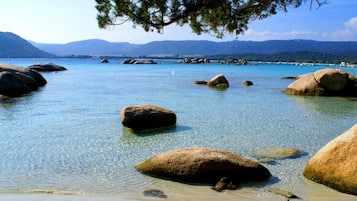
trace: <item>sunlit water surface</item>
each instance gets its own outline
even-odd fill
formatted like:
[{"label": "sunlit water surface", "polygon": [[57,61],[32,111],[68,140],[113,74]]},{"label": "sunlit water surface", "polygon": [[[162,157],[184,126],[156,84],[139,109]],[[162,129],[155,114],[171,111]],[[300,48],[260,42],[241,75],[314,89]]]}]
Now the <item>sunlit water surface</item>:
[{"label": "sunlit water surface", "polygon": [[[215,64],[195,65],[176,64],[169,61],[155,65],[121,65],[119,60],[112,60],[110,64],[100,64],[99,60],[87,59],[2,59],[0,61],[26,67],[37,62],[52,62],[65,66],[69,71],[54,73],[42,73],[48,82],[46,86],[35,92],[0,103],[0,192],[5,193],[56,192],[60,194],[75,194],[93,196],[121,196],[140,199],[143,191],[149,188],[163,189],[168,194],[186,200],[197,198],[197,192],[210,197],[219,196],[207,186],[194,186],[147,177],[137,172],[134,167],[138,163],[156,154],[177,148],[197,146],[211,147],[226,150],[252,159],[249,152],[258,148],[269,147],[294,147],[309,153],[301,158],[281,160],[274,164],[264,164],[275,177],[263,188],[248,187],[235,191],[225,192],[226,199],[239,199],[276,200],[263,190],[273,186],[296,192],[308,200],[310,196],[318,198],[318,194],[308,191],[313,186],[322,196],[336,196],[343,200],[349,200],[354,198],[308,181],[302,175],[303,167],[312,155],[329,141],[349,128],[356,123],[357,109],[357,102],[337,97],[306,97],[288,96],[282,92],[293,80],[281,79],[286,76],[295,76],[331,66],[300,66],[277,64],[265,64],[241,66]],[[121,109],[127,105],[152,104],[173,110],[177,116],[177,125],[174,129],[143,135],[135,135],[121,125],[119,115]],[[195,80],[207,80],[222,72],[230,83],[230,88],[223,91],[213,90],[205,86],[194,85]],[[255,84],[247,88],[240,83],[248,79]],[[345,68],[349,72],[357,74],[357,69]],[[266,199],[258,196],[269,196]]]}]

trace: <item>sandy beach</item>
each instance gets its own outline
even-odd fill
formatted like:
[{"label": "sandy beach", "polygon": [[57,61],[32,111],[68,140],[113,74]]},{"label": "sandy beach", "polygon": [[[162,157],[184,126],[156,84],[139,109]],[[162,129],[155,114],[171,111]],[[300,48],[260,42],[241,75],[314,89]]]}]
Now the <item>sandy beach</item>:
[{"label": "sandy beach", "polygon": [[[69,201],[141,201],[156,200],[179,201],[214,201],[218,200],[233,201],[239,200],[242,201],[284,201],[288,199],[281,195],[269,191],[270,188],[279,188],[293,193],[299,197],[299,200],[312,201],[355,201],[357,197],[352,195],[341,193],[322,185],[306,180],[305,180],[303,184],[295,187],[295,188],[284,187],[283,184],[278,184],[271,186],[257,188],[259,187],[242,187],[237,190],[226,190],[222,192],[217,192],[210,189],[210,186],[196,186],[181,184],[178,185],[174,182],[165,182],[166,186],[162,183],[157,186],[153,186],[153,188],[158,187],[167,195],[166,199],[155,197],[145,197],[142,192],[137,191],[119,195],[85,195],[71,194],[63,192],[54,192],[46,193],[45,191],[41,193],[37,190],[32,193],[0,193],[0,201]],[[174,191],[172,187],[176,187]]]}]

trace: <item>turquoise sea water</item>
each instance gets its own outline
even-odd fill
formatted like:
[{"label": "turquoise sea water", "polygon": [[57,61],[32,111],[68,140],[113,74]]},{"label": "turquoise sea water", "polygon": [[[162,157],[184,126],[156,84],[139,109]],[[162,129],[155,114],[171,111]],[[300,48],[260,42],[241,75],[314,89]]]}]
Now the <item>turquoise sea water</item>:
[{"label": "turquoise sea water", "polygon": [[[26,66],[40,62],[53,62],[66,67],[68,71],[53,73],[42,73],[48,82],[46,86],[35,92],[0,104],[0,193],[20,193],[53,191],[65,194],[75,194],[95,196],[127,196],[140,197],[142,192],[150,187],[164,189],[167,194],[178,193],[179,189],[196,189],[211,192],[209,187],[193,186],[147,177],[137,172],[134,167],[138,163],[154,155],[171,149],[195,146],[212,147],[229,151],[251,159],[248,153],[258,148],[269,147],[294,147],[309,153],[301,158],[282,160],[275,164],[263,164],[271,171],[275,178],[267,185],[284,187],[289,190],[294,190],[308,197],[308,189],[311,184],[302,177],[302,169],[311,156],[325,144],[357,123],[357,102],[336,97],[306,97],[288,96],[281,91],[293,81],[281,78],[287,76],[295,76],[328,67],[338,68],[335,66],[299,66],[283,64],[263,64],[240,66],[216,64],[194,65],[176,64],[170,61],[154,65],[121,65],[119,60],[111,60],[111,64],[101,64],[97,59],[1,59],[0,62],[22,66]],[[177,116],[177,125],[174,129],[143,135],[137,135],[122,127],[119,117],[120,110],[127,105],[152,104],[173,110]],[[207,80],[220,73],[224,74],[230,83],[230,88],[223,92],[192,84],[197,80]],[[240,83],[248,79],[255,84],[247,88]],[[357,68],[343,68],[347,71],[357,74]],[[342,193],[332,191],[332,195],[341,196]],[[234,192],[229,192],[235,198]]]}]

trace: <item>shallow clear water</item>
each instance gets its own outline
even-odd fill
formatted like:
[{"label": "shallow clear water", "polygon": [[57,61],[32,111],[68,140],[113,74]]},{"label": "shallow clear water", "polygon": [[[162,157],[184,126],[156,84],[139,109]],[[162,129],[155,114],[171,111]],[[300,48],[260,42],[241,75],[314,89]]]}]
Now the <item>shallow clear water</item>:
[{"label": "shallow clear water", "polygon": [[[295,147],[310,154],[300,158],[283,160],[274,165],[264,164],[276,178],[270,181],[269,185],[280,185],[286,188],[305,192],[306,182],[302,175],[302,169],[310,157],[325,144],[357,123],[357,102],[335,97],[307,97],[287,96],[281,91],[293,81],[281,78],[287,76],[295,76],[329,66],[298,66],[278,64],[265,64],[241,66],[215,64],[193,65],[166,63],[155,65],[119,65],[120,61],[112,60],[110,64],[100,64],[98,60],[86,59],[60,59],[56,60],[38,59],[2,59],[1,62],[24,66],[40,62],[49,61],[65,66],[69,70],[57,73],[42,73],[48,82],[46,86],[35,92],[0,104],[0,192],[28,192],[52,189],[59,192],[69,192],[86,195],[108,195],[139,194],[147,188],[158,187],[174,194],[180,188],[210,189],[206,187],[196,187],[152,178],[142,175],[135,170],[135,165],[151,156],[171,149],[195,146],[206,146],[226,150],[250,158],[248,153],[255,149],[265,147]],[[120,110],[127,105],[152,104],[173,110],[177,116],[177,125],[174,129],[143,135],[137,135],[122,127],[119,117]],[[193,84],[195,80],[207,80],[220,73],[224,74],[231,84],[230,88],[222,92]],[[246,80],[253,80],[254,86],[246,87],[240,84]],[[349,72],[357,74],[357,69],[345,68]]]}]

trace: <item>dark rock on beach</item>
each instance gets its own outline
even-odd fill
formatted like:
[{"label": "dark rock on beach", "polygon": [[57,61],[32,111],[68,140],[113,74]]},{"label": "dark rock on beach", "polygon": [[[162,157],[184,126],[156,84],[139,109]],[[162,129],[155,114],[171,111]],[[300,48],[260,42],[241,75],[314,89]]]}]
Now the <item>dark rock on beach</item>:
[{"label": "dark rock on beach", "polygon": [[315,72],[298,76],[298,78],[283,91],[289,95],[295,95],[318,96],[336,96],[357,97],[357,79],[354,75],[347,72],[341,69],[322,69]]},{"label": "dark rock on beach", "polygon": [[298,196],[288,191],[282,189],[276,188],[269,188],[268,191],[274,193],[285,197],[291,199],[299,198]]},{"label": "dark rock on beach", "polygon": [[173,111],[160,107],[153,105],[141,105],[137,106],[129,106],[122,109],[120,115],[121,123],[126,127],[130,128],[135,132],[153,129],[158,129],[170,127],[174,126],[176,123],[176,115]]},{"label": "dark rock on beach", "polygon": [[[245,182],[255,182],[268,180],[271,176],[271,174],[267,168],[258,163],[234,154],[226,151],[208,148],[193,147],[195,148],[185,148],[168,151],[154,156],[142,162],[135,167],[141,173],[155,177],[186,183],[197,184],[209,184],[214,185],[223,178],[226,178],[229,183],[232,183],[231,187],[237,184]],[[218,182],[218,189],[222,190],[225,188],[222,184],[221,188]],[[223,182],[224,186],[227,182]]]},{"label": "dark rock on beach", "polygon": [[48,72],[63,71],[68,70],[64,67],[53,63],[37,63],[39,64],[34,64],[30,66],[26,67],[29,69],[35,70],[39,72]]},{"label": "dark rock on beach", "polygon": [[168,197],[164,192],[158,189],[147,189],[149,190],[145,190],[143,193],[145,197],[155,197],[165,199]]},{"label": "dark rock on beach", "polygon": [[331,141],[318,151],[310,160],[307,164],[304,169],[303,174],[306,178],[318,183],[320,183],[335,189],[342,192],[357,195],[357,123],[354,126],[342,134]]},{"label": "dark rock on beach", "polygon": [[234,190],[238,188],[238,185],[235,184],[226,177],[224,177],[220,179],[212,188],[212,189],[217,191],[220,192],[226,189],[230,190]]},{"label": "dark rock on beach", "polygon": [[217,75],[207,82],[207,85],[212,88],[223,89],[225,89],[229,87],[229,83],[228,81],[223,74],[218,74],[220,75]]},{"label": "dark rock on beach", "polygon": [[20,67],[8,64],[4,64],[0,63],[0,94],[11,97],[12,96],[19,96],[32,91],[36,90],[41,87],[47,84],[47,82],[41,74],[36,71],[31,69],[27,69]]}]

